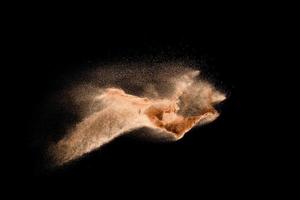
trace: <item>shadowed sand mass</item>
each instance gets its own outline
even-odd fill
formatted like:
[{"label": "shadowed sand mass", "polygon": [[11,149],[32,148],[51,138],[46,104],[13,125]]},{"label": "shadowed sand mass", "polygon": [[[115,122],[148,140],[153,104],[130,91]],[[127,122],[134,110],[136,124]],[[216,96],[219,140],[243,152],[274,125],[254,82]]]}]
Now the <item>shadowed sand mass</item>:
[{"label": "shadowed sand mass", "polygon": [[81,107],[89,112],[79,111],[84,113],[81,121],[72,128],[72,130],[56,143],[50,146],[50,152],[53,158],[55,165],[61,165],[94,150],[111,141],[115,138],[123,134],[129,133],[133,130],[145,127],[151,129],[151,134],[155,135],[159,138],[163,138],[172,141],[182,138],[192,127],[210,122],[216,119],[220,114],[212,107],[225,99],[225,95],[216,90],[212,85],[205,81],[199,79],[199,71],[188,68],[178,67],[173,67],[172,70],[136,70],[124,71],[120,70],[116,72],[112,69],[100,71],[98,74],[101,84],[85,85],[73,90],[72,95],[74,99],[80,101],[83,97],[87,103]]}]

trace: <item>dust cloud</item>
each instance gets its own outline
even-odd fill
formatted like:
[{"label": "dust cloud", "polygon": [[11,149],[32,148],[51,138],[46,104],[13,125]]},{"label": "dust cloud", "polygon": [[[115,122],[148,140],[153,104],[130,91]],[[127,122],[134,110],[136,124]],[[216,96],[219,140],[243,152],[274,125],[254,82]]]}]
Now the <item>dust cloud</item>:
[{"label": "dust cloud", "polygon": [[111,141],[115,138],[123,134],[130,134],[134,130],[142,128],[149,128],[151,133],[158,138],[173,141],[180,140],[191,128],[211,122],[220,115],[213,106],[225,100],[225,95],[217,90],[214,86],[203,79],[200,75],[200,71],[196,70],[189,66],[187,67],[180,63],[164,63],[148,67],[144,64],[134,64],[129,67],[124,65],[112,65],[107,67],[103,67],[88,73],[88,76],[84,76],[83,81],[69,90],[67,95],[71,97],[72,101],[79,105],[76,111],[82,116],[82,120],[75,124],[69,132],[58,141],[50,145],[49,151],[53,159],[54,164],[59,166],[76,159],[94,150]]}]

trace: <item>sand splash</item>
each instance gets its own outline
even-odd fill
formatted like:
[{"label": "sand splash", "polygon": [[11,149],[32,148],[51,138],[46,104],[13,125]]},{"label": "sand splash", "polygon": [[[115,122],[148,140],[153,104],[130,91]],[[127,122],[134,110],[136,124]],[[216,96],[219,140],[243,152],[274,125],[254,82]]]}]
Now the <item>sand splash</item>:
[{"label": "sand splash", "polygon": [[89,91],[87,85],[83,85],[78,89],[73,90],[72,95],[75,101],[85,100],[81,107],[84,108],[80,112],[84,113],[82,120],[75,125],[72,130],[61,139],[50,147],[50,152],[53,157],[55,165],[61,165],[82,156],[87,153],[99,148],[122,134],[130,134],[132,130],[145,127],[150,129],[153,134],[172,141],[180,139],[192,128],[196,126],[211,122],[217,118],[219,114],[213,106],[225,99],[225,95],[218,91],[209,83],[199,78],[200,72],[189,68],[178,67],[173,70],[132,70],[128,71],[118,70],[100,70],[97,76],[99,79],[100,84],[93,84],[93,90]]}]

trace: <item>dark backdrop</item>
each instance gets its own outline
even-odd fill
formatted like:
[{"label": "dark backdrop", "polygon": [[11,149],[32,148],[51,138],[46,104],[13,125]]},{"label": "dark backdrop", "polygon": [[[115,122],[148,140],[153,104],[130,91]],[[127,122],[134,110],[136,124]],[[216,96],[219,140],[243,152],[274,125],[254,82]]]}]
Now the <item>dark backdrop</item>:
[{"label": "dark backdrop", "polygon": [[[21,47],[17,49],[21,55],[18,59],[21,64],[16,65],[13,69],[18,91],[17,96],[22,97],[22,103],[18,102],[17,108],[24,118],[19,125],[14,126],[16,137],[25,137],[21,141],[25,146],[14,161],[18,164],[15,170],[25,185],[33,180],[38,184],[45,183],[55,186],[75,183],[80,185],[89,180],[96,180],[98,184],[102,186],[123,185],[127,186],[133,184],[143,187],[153,181],[159,186],[174,188],[190,185],[207,185],[217,183],[242,189],[241,183],[255,179],[265,172],[264,163],[268,158],[266,151],[262,145],[265,138],[257,129],[255,117],[257,112],[256,101],[260,91],[254,91],[260,77],[256,75],[258,70],[264,70],[260,61],[264,46],[261,42],[265,36],[258,28],[254,28],[250,17],[239,19],[235,16],[215,18],[211,16],[203,18],[196,14],[191,17],[161,18],[152,16],[146,19],[141,19],[137,16],[133,16],[129,19],[123,19],[121,14],[117,18],[97,19],[82,21],[80,17],[67,19],[47,17],[40,19],[36,16],[23,23],[20,29],[21,33],[17,38]],[[145,58],[149,60],[158,58],[163,60],[182,59],[193,60],[197,62],[205,74],[220,88],[228,94],[228,99],[220,106],[221,116],[213,123],[192,130],[178,142],[165,144],[149,142],[126,136],[117,139],[98,151],[93,152],[78,161],[60,169],[52,170],[45,170],[39,160],[42,156],[40,152],[42,144],[35,128],[35,123],[44,100],[61,88],[67,77],[86,68],[96,68],[99,62],[122,61],[140,61]]]}]

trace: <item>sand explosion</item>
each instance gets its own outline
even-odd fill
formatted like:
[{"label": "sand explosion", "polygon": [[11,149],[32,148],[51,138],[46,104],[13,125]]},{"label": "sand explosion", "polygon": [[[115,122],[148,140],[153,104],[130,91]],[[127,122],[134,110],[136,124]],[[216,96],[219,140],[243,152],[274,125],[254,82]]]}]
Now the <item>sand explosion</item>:
[{"label": "sand explosion", "polygon": [[[225,99],[225,95],[216,90],[212,85],[205,81],[199,79],[199,71],[181,67],[178,67],[171,72],[167,70],[144,71],[138,74],[135,73],[140,70],[120,73],[113,73],[113,69],[107,71],[102,70],[99,76],[106,75],[97,86],[93,85],[93,92],[89,91],[87,84],[74,91],[73,98],[79,101],[84,98],[86,102],[83,107],[89,112],[84,112],[82,120],[75,125],[73,129],[60,140],[50,147],[50,151],[54,159],[55,165],[61,165],[70,161],[78,158],[87,153],[99,148],[119,136],[126,133],[130,134],[132,130],[134,130],[145,127],[151,129],[151,133],[158,138],[162,138],[173,141],[182,138],[192,127],[210,122],[216,119],[220,115],[213,106]],[[108,80],[108,76],[110,80],[114,80],[114,85]]]}]

